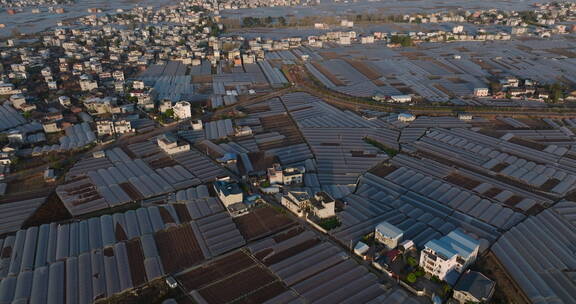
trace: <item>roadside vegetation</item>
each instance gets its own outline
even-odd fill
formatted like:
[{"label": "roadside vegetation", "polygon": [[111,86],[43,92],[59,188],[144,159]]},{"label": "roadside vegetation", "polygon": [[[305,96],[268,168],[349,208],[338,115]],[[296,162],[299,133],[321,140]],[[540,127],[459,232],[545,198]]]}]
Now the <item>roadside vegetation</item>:
[{"label": "roadside vegetation", "polygon": [[389,157],[393,157],[397,155],[398,153],[398,151],[394,149],[390,148],[383,144],[379,142],[368,137],[364,137],[363,140],[367,143],[373,146],[386,153]]}]

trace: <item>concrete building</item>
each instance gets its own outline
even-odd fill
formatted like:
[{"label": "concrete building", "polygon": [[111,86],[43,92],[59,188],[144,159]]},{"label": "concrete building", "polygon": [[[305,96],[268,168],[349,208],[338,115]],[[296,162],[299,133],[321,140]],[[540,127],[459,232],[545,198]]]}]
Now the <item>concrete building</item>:
[{"label": "concrete building", "polygon": [[195,120],[191,121],[191,123],[192,129],[196,131],[203,130],[203,124],[202,120],[198,119],[199,120]]},{"label": "concrete building", "polygon": [[113,121],[109,120],[102,120],[96,122],[96,126],[97,134],[98,136],[102,136],[113,135],[114,133],[114,126]]},{"label": "concrete building", "polygon": [[297,168],[287,168],[283,170],[282,175],[282,182],[284,185],[301,184],[303,181],[303,173],[301,169]]},{"label": "concrete building", "polygon": [[63,106],[66,107],[70,107],[72,105],[71,100],[68,96],[60,96],[58,99],[59,103]]},{"label": "concrete building", "polygon": [[283,175],[283,171],[280,165],[281,164],[275,163],[272,167],[267,169],[267,173],[270,184],[281,184],[284,182]]},{"label": "concrete building", "polygon": [[324,192],[317,192],[310,200],[310,207],[311,213],[320,219],[324,219],[329,218],[336,216],[335,211],[335,201],[328,193]]},{"label": "concrete building", "polygon": [[175,104],[172,108],[174,112],[175,117],[179,119],[184,119],[192,117],[191,112],[191,105],[189,102],[185,101],[180,101]]},{"label": "concrete building", "polygon": [[80,82],[79,80],[80,87],[82,91],[90,91],[98,88],[98,84],[97,81],[92,80],[89,76],[85,75],[84,75],[80,77]]},{"label": "concrete building", "polygon": [[21,93],[21,91],[16,89],[15,88],[13,84],[7,83],[0,83],[0,95],[10,95],[17,94]]},{"label": "concrete building", "polygon": [[391,250],[397,247],[403,236],[403,232],[404,231],[385,221],[377,225],[375,229],[375,240],[382,244],[389,250]]},{"label": "concrete building", "polygon": [[410,122],[415,120],[417,118],[413,115],[408,113],[400,113],[398,116],[398,121],[405,122]]},{"label": "concrete building", "polygon": [[452,30],[452,33],[457,34],[462,33],[464,31],[464,27],[461,25],[457,25],[459,26],[454,26]]},{"label": "concrete building", "polygon": [[26,104],[26,100],[24,96],[21,94],[15,94],[9,97],[11,98],[9,99],[12,104],[14,108],[18,109],[22,109],[24,104]]},{"label": "concrete building", "polygon": [[226,207],[239,203],[243,203],[243,193],[241,189],[238,184],[225,181],[216,181],[213,185],[216,192],[218,196],[222,202]]},{"label": "concrete building", "polygon": [[160,148],[165,152],[170,155],[188,151],[190,150],[190,145],[188,144],[179,144],[179,143],[176,138],[175,139],[172,135],[164,134],[157,138],[157,143]]},{"label": "concrete building", "polygon": [[458,229],[451,232],[447,235],[439,239],[429,241],[424,245],[424,249],[421,253],[419,265],[423,268],[425,272],[431,276],[436,276],[440,279],[445,281],[453,285],[456,281],[461,273],[472,263],[476,260],[479,248],[479,242]]},{"label": "concrete building", "polygon": [[496,283],[485,276],[481,273],[469,270],[465,273],[464,273],[454,288],[453,298],[461,304],[472,303],[488,303],[494,294]]},{"label": "concrete building", "polygon": [[313,215],[320,219],[330,218],[335,216],[335,201],[330,195],[325,192],[317,192],[312,198],[307,192],[295,191],[289,191],[283,195],[281,201],[282,205],[295,214],[299,216],[304,216],[308,210]]},{"label": "concrete building", "polygon": [[351,43],[351,38],[348,36],[343,36],[339,37],[338,43],[341,45],[350,45]]},{"label": "concrete building", "polygon": [[131,121],[123,119],[119,120],[114,121],[114,129],[116,134],[122,134],[134,132],[135,130],[133,129]]},{"label": "concrete building", "polygon": [[252,130],[253,129],[248,126],[243,126],[239,127],[236,127],[235,129],[235,133],[234,135],[239,137],[244,136],[249,136],[253,134]]},{"label": "concrete building", "polygon": [[390,98],[392,102],[401,103],[405,103],[410,102],[412,101],[412,97],[409,95],[391,95]]},{"label": "concrete building", "polygon": [[354,27],[354,23],[353,21],[345,20],[341,20],[341,25],[342,27],[346,27],[350,28]]},{"label": "concrete building", "polygon": [[367,255],[370,249],[370,248],[368,245],[361,241],[359,241],[354,248],[354,253],[359,256],[366,260],[367,256]]},{"label": "concrete building", "polygon": [[475,88],[474,91],[474,96],[477,97],[487,97],[489,94],[489,89],[487,88]]},{"label": "concrete building", "polygon": [[295,191],[289,191],[282,196],[281,200],[281,204],[293,213],[301,217],[305,215],[305,211],[310,201],[310,197],[307,192]]},{"label": "concrete building", "polygon": [[45,133],[52,133],[61,132],[63,128],[62,129],[62,125],[58,122],[54,121],[47,121],[42,124],[43,129]]},{"label": "concrete building", "polygon": [[97,97],[93,97],[87,99],[83,101],[84,106],[88,109],[90,113],[97,114],[113,113],[113,109],[117,104],[117,98],[107,97],[101,98]]},{"label": "concrete building", "polygon": [[374,43],[375,39],[374,36],[370,35],[371,36],[365,36],[361,37],[361,44],[370,44]]},{"label": "concrete building", "polygon": [[100,136],[112,135],[117,134],[123,134],[127,133],[134,132],[130,120],[120,119],[122,120],[101,120],[96,122],[97,134]]}]

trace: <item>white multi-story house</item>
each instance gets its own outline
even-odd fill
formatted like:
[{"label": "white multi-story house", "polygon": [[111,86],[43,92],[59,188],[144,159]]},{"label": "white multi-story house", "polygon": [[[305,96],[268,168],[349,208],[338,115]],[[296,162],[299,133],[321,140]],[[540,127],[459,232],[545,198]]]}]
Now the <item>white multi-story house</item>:
[{"label": "white multi-story house", "polygon": [[317,192],[310,200],[311,213],[317,217],[323,219],[330,218],[336,216],[335,209],[335,201],[328,193],[324,192]]},{"label": "white multi-story house", "polygon": [[112,73],[112,77],[116,80],[119,81],[123,81],[125,80],[124,73],[121,71],[115,71]]},{"label": "white multi-story house", "polygon": [[284,185],[301,184],[303,181],[303,173],[301,169],[297,168],[285,168],[282,173],[282,181]]},{"label": "white multi-story house", "polygon": [[131,121],[124,119],[120,119],[122,120],[118,120],[114,121],[114,130],[116,134],[121,134],[130,133],[135,131],[132,125]]},{"label": "white multi-story house", "polygon": [[343,37],[339,37],[338,43],[341,45],[350,45],[351,43],[351,38],[348,36],[341,36]]},{"label": "white multi-story house", "polygon": [[489,94],[489,89],[487,88],[475,88],[474,91],[474,96],[477,97],[487,97]]},{"label": "white multi-story house", "polygon": [[396,248],[401,240],[403,236],[403,231],[395,226],[385,221],[377,225],[375,229],[375,240],[384,245],[389,250]]},{"label": "white multi-story house", "polygon": [[70,107],[72,105],[71,100],[68,96],[60,96],[58,99],[59,103],[63,106],[66,107]]},{"label": "white multi-story house", "polygon": [[143,81],[134,81],[133,84],[133,88],[139,90],[143,90],[145,87],[145,85]]},{"label": "white multi-story house", "polygon": [[41,75],[44,77],[48,77],[52,76],[52,73],[50,68],[48,67],[41,69]]},{"label": "white multi-story house", "polygon": [[275,163],[272,168],[267,168],[267,173],[270,184],[281,184],[288,185],[299,184],[303,182],[303,169],[297,168],[288,168],[282,169],[279,163]]},{"label": "white multi-story house", "polygon": [[134,131],[129,120],[122,119],[120,120],[100,120],[96,122],[97,134],[100,136],[129,133]]},{"label": "white multi-story house", "polygon": [[199,120],[192,120],[191,123],[192,129],[196,131],[201,130],[203,130],[203,124],[202,120],[198,119]]},{"label": "white multi-story house", "polygon": [[459,26],[454,26],[452,30],[452,33],[456,34],[461,33],[464,31],[464,27],[461,25],[457,25]]},{"label": "white multi-story house", "polygon": [[290,191],[283,195],[280,203],[292,212],[299,216],[304,216],[307,211],[311,214],[320,219],[324,219],[336,216],[335,211],[335,201],[330,195],[325,192],[318,192],[312,197],[306,192],[294,191]]},{"label": "white multi-story house", "polygon": [[236,183],[232,183],[227,181],[215,181],[213,184],[215,191],[222,202],[226,207],[239,203],[243,203],[243,193],[240,187]]},{"label": "white multi-story house", "polygon": [[361,44],[370,44],[374,43],[375,39],[374,36],[370,35],[369,36],[365,36],[361,37]]},{"label": "white multi-story house", "polygon": [[98,83],[90,78],[89,76],[85,75],[84,75],[80,77],[80,79],[79,83],[82,91],[90,91],[98,88]]},{"label": "white multi-story house", "polygon": [[55,81],[50,81],[46,83],[48,84],[47,85],[50,90],[56,90],[58,89],[57,82]]},{"label": "white multi-story house", "polygon": [[436,276],[440,279],[453,284],[458,278],[461,273],[471,264],[475,261],[479,250],[479,242],[457,228],[447,235],[439,239],[427,241],[421,253],[419,265],[423,268],[426,273],[432,276]]},{"label": "white multi-story house", "polygon": [[289,191],[282,196],[281,200],[281,204],[289,210],[295,214],[301,217],[305,215],[305,211],[309,204],[310,198],[307,192],[295,191]]},{"label": "white multi-story house", "polygon": [[399,114],[398,115],[398,121],[405,122],[410,122],[415,120],[416,118],[413,114],[407,113],[401,113]]},{"label": "white multi-story house", "polygon": [[272,167],[267,169],[267,173],[270,184],[282,184],[283,182],[283,172],[281,167],[279,163],[274,163]]},{"label": "white multi-story house", "polygon": [[21,94],[17,94],[10,96],[10,99],[9,99],[12,104],[13,107],[17,109],[22,109],[24,104],[26,104],[26,100],[24,96]]},{"label": "white multi-story house", "polygon": [[117,98],[109,97],[100,98],[98,97],[90,97],[83,101],[84,106],[88,109],[90,113],[99,114],[112,113],[114,108],[117,104]]},{"label": "white multi-story house", "polygon": [[391,95],[390,98],[392,102],[400,103],[404,103],[411,102],[412,100],[412,96],[408,95]]},{"label": "white multi-story house", "polygon": [[174,112],[175,117],[179,119],[184,119],[192,117],[191,112],[191,105],[189,102],[185,101],[178,101],[172,108]]},{"label": "white multi-story house", "polygon": [[13,84],[9,83],[0,83],[0,95],[10,95],[17,94],[21,93],[21,91],[16,89],[15,88]]},{"label": "white multi-story house", "polygon": [[96,122],[96,128],[98,136],[114,135],[114,125],[112,121],[110,120],[102,120]]}]

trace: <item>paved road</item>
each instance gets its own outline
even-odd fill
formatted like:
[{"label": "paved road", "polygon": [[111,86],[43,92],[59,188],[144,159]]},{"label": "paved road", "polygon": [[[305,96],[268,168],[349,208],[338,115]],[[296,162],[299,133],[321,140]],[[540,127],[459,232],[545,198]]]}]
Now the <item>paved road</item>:
[{"label": "paved road", "polygon": [[365,109],[375,110],[385,112],[409,112],[418,115],[454,115],[454,109],[465,109],[475,115],[480,116],[496,116],[501,115],[547,117],[572,117],[576,116],[576,108],[563,108],[559,109],[549,108],[537,109],[531,108],[509,107],[507,108],[503,107],[496,110],[492,106],[487,109],[477,106],[464,107],[462,106],[432,106],[420,105],[416,106],[388,104],[371,104],[363,102],[357,102],[350,100],[354,98],[335,91],[327,91],[327,89],[318,87],[310,77],[312,77],[302,65],[297,65],[290,68],[287,78],[294,84],[291,91],[298,91],[305,92],[322,99],[328,103],[341,108],[346,108],[354,110]]},{"label": "paved road", "polygon": [[245,100],[244,100],[232,105],[223,107],[217,110],[213,114],[213,116],[216,117],[229,113],[236,109],[244,106],[248,106],[254,104],[265,101],[272,98],[279,97],[288,93],[292,92],[297,91],[294,87],[288,87],[290,88],[285,88],[261,95]]}]

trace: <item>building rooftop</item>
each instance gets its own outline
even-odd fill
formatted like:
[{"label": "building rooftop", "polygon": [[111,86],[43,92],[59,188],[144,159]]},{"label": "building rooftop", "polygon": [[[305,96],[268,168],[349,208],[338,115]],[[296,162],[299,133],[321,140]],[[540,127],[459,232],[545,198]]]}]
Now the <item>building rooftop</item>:
[{"label": "building rooftop", "polygon": [[323,204],[329,203],[334,201],[334,199],[327,193],[323,191],[321,191],[315,193],[314,197],[311,197],[310,201],[311,203],[312,204],[319,208],[323,208]]},{"label": "building rooftop", "polygon": [[385,236],[392,239],[403,236],[403,231],[395,226],[385,221],[383,222],[382,222],[376,226],[376,231]]},{"label": "building rooftop", "polygon": [[479,245],[479,242],[458,229],[452,231],[447,235],[439,239],[431,240],[425,244],[425,247],[432,249],[435,252],[446,257],[448,259],[452,258],[454,255],[458,255],[464,258],[468,258],[474,251]]},{"label": "building rooftop", "polygon": [[488,299],[491,295],[495,286],[495,282],[491,280],[479,272],[471,271],[467,271],[460,279],[455,286],[455,290],[468,292],[476,298],[480,300],[484,299]]},{"label": "building rooftop", "polygon": [[224,181],[214,181],[214,186],[225,195],[227,196],[229,195],[238,194],[242,193],[242,189],[235,183],[231,183]]}]

